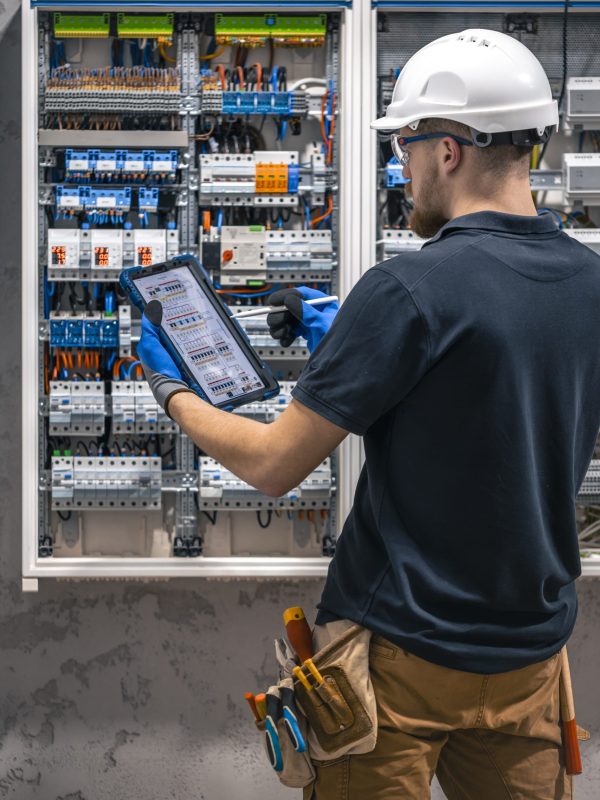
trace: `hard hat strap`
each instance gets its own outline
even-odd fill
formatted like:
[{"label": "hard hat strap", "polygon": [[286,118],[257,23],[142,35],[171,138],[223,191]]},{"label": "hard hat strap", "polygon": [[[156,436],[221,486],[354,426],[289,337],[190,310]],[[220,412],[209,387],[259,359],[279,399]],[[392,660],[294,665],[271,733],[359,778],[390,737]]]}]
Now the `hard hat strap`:
[{"label": "hard hat strap", "polygon": [[547,126],[541,135],[537,129],[533,129],[492,133],[485,133],[472,128],[471,131],[473,143],[480,148],[485,148],[489,146],[507,145],[522,146],[534,146],[545,143],[550,137],[553,131],[554,126]]}]

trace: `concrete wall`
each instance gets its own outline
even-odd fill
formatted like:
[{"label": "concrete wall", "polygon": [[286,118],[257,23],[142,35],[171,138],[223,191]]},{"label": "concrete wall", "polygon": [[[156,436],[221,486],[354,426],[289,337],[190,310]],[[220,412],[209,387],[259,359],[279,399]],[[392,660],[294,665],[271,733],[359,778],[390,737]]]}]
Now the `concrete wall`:
[{"label": "concrete wall", "polygon": [[[297,603],[312,609],[319,595],[320,583],[175,581],[149,584],[129,582],[42,582],[39,595],[23,595],[20,590],[20,372],[19,368],[20,172],[20,24],[6,10],[0,21],[6,28],[0,47],[0,147],[2,190],[0,197],[0,269],[3,303],[0,307],[0,440],[3,450],[0,469],[0,797],[15,800],[191,800],[280,800],[298,797],[298,792],[281,789],[266,763],[242,699],[243,692],[267,685],[273,677],[271,637],[281,628],[281,609]],[[598,665],[600,661],[600,582],[585,581],[580,586],[581,614],[571,648],[580,722],[600,732]],[[600,793],[600,738],[585,747],[586,775],[578,780],[580,800],[597,800]]]}]

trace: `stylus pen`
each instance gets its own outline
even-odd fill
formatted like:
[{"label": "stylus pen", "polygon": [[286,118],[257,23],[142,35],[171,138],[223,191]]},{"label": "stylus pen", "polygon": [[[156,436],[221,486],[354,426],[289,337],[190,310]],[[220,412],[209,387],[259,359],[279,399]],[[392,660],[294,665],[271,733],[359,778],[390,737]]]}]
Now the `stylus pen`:
[{"label": "stylus pen", "polygon": [[[232,315],[237,319],[251,317],[268,314],[272,312],[279,312],[289,310],[284,306],[265,306]],[[318,305],[336,301],[338,300],[338,296],[327,296],[325,297],[312,299],[305,301],[310,305]]]}]

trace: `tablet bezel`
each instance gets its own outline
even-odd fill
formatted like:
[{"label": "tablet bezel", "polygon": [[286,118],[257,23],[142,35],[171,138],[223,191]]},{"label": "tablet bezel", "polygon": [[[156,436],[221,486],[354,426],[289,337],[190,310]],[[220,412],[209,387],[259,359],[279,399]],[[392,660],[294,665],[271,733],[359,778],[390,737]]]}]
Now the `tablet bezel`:
[{"label": "tablet bezel", "polygon": [[185,254],[164,262],[146,267],[135,267],[122,271],[120,277],[120,284],[133,304],[143,313],[147,302],[135,284],[135,280],[151,275],[166,274],[171,270],[188,267],[192,275],[199,285],[202,291],[224,323],[263,383],[265,388],[217,403],[212,402],[200,385],[179,351],[161,326],[160,331],[161,341],[175,361],[178,368],[193,391],[214,407],[228,410],[254,402],[270,398],[279,394],[280,388],[270,369],[255,352],[246,334],[230,310],[216,292],[208,275],[202,266],[193,255]]}]

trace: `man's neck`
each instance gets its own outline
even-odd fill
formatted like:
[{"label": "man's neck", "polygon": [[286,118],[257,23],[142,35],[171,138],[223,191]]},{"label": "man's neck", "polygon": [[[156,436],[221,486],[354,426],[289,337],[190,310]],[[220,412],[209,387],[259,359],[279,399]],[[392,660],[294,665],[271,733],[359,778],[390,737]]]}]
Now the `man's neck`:
[{"label": "man's neck", "polygon": [[536,216],[537,212],[528,183],[521,180],[508,183],[499,191],[487,193],[483,192],[476,195],[466,193],[458,194],[454,203],[451,204],[450,213],[450,219],[483,211],[493,211],[508,214],[523,216]]}]

